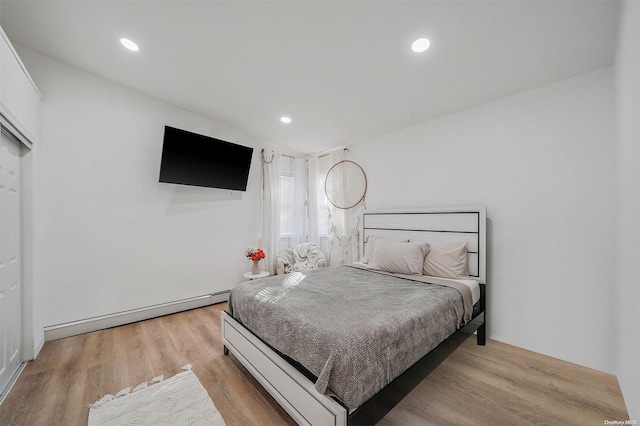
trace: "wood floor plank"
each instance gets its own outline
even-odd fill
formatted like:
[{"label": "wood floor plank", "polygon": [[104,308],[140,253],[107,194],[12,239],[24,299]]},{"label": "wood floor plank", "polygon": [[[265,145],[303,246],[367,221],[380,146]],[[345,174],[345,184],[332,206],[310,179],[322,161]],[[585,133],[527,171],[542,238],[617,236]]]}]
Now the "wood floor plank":
[{"label": "wood floor plank", "polygon": [[[168,378],[179,372],[188,362],[229,426],[263,425],[267,426],[294,425],[293,421],[233,356],[222,355],[220,315],[227,305],[223,303],[163,317],[46,343],[37,360],[30,362],[0,408],[0,425],[86,425],[89,405],[101,397],[152,379],[161,374]],[[381,426],[441,425],[603,425],[605,420],[628,420],[628,414],[615,376],[548,357],[488,339],[486,346],[477,346],[474,339],[469,339],[377,424]]]},{"label": "wood floor plank", "polygon": [[490,340],[485,347],[476,346],[473,339],[469,339],[384,418],[380,425],[402,424],[401,418],[408,411],[415,411],[427,401],[431,401],[423,412],[422,421],[426,424],[473,424],[484,425],[499,424],[590,425],[603,425],[605,420],[621,420],[629,418],[616,380],[614,376]]}]

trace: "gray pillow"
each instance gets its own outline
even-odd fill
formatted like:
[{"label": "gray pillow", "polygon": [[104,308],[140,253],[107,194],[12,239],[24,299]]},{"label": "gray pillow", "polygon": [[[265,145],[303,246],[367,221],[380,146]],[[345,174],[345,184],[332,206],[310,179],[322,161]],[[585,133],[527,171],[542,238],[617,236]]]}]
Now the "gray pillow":
[{"label": "gray pillow", "polygon": [[423,268],[425,256],[429,250],[429,244],[424,242],[419,243],[415,242],[398,242],[380,239],[376,243],[375,249],[369,262],[370,268],[387,272],[411,275],[421,275]]},{"label": "gray pillow", "polygon": [[376,241],[379,240],[385,240],[399,242],[409,242],[409,239],[389,239],[371,235],[373,236],[368,237],[365,245],[363,258],[362,261],[363,263],[368,264],[375,249]]}]

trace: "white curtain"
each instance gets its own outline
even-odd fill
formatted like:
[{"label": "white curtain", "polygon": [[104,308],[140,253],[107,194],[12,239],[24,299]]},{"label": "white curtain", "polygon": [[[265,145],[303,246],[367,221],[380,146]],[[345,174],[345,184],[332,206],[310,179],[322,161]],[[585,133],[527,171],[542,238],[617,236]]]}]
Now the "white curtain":
[{"label": "white curtain", "polygon": [[[331,228],[329,230],[331,250],[328,263],[331,266],[342,264],[351,263],[360,260],[360,239],[359,220],[363,205],[362,203],[350,209],[339,209],[328,203],[328,216]],[[343,149],[330,153],[331,164],[334,165],[341,161],[347,159],[347,151]],[[337,181],[338,184],[344,184],[344,182]]]},{"label": "white curtain", "polygon": [[[266,270],[275,274],[274,261],[280,251],[304,242],[318,244],[325,254],[329,265],[337,265],[361,260],[359,220],[364,203],[349,209],[339,209],[327,203],[326,211],[323,206],[326,201],[324,190],[324,176],[330,167],[347,158],[347,150],[341,149],[328,154],[329,158],[295,158],[270,151],[263,151],[262,246],[266,255]],[[336,185],[345,185],[344,180],[337,179]],[[328,247],[325,237],[328,233]]]},{"label": "white curtain", "polygon": [[280,154],[263,150],[262,167],[263,178],[262,199],[262,238],[261,245],[265,253],[265,257],[266,268],[271,274],[275,273],[274,261],[280,249],[280,240],[281,236],[280,225],[280,172],[279,168],[280,158]]},{"label": "white curtain", "polygon": [[[320,247],[319,222],[320,218],[318,213],[319,205],[318,182],[320,178],[318,167],[318,157],[312,157],[308,159],[307,168],[308,196],[308,241],[317,245]],[[323,216],[322,220],[327,220]]]},{"label": "white curtain", "polygon": [[293,161],[293,198],[292,203],[293,209],[292,224],[291,247],[307,241],[307,159],[296,157]]}]

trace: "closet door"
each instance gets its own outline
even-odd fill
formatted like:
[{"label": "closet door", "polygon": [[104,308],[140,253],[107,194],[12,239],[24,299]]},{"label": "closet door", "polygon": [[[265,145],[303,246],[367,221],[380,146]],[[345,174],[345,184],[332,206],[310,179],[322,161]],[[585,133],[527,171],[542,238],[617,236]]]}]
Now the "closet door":
[{"label": "closet door", "polygon": [[20,145],[3,130],[0,133],[0,392],[4,389],[21,364],[21,350],[22,320],[21,316],[22,300],[21,271],[21,213],[20,168]]}]

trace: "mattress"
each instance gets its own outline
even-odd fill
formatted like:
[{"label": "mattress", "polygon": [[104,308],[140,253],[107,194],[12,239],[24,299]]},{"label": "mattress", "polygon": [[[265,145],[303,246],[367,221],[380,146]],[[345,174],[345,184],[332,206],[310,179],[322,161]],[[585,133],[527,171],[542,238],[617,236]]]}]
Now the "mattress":
[{"label": "mattress", "polygon": [[474,305],[479,302],[480,298],[480,286],[478,281],[473,279],[452,279],[437,277],[428,277],[429,281],[437,284],[443,281],[452,281],[460,283],[467,286],[470,290],[472,295],[472,302]]},{"label": "mattress", "polygon": [[229,302],[230,314],[258,337],[277,351],[298,363],[315,377],[315,386],[319,393],[334,394],[352,411],[380,390],[457,330],[465,321],[467,314],[463,298],[459,290],[445,285],[386,275],[367,270],[345,266],[340,266],[265,278],[240,284],[231,290]]}]

